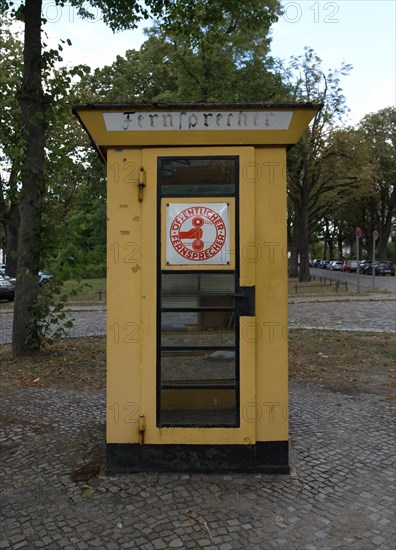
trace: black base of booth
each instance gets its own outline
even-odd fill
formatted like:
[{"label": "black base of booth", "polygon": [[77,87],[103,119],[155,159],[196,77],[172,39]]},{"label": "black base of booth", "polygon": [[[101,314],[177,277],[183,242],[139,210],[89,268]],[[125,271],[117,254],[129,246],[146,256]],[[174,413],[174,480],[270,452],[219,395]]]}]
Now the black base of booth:
[{"label": "black base of booth", "polygon": [[259,442],[254,445],[169,445],[107,444],[107,460],[106,473],[110,475],[114,474],[150,471],[178,472],[182,471],[197,472],[236,471],[247,471],[274,474],[289,474],[288,453],[288,441],[276,441],[274,442]]}]

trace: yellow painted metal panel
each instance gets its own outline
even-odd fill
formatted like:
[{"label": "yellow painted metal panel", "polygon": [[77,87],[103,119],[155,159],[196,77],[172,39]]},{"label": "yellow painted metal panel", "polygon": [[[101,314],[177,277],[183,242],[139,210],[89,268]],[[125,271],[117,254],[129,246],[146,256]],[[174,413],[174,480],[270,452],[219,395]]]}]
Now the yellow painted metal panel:
[{"label": "yellow painted metal panel", "polygon": [[[198,146],[217,145],[221,146],[234,145],[289,145],[297,142],[317,111],[315,108],[294,109],[291,107],[287,110],[294,112],[288,130],[215,130],[211,131],[193,130],[149,131],[107,131],[103,119],[103,112],[123,112],[125,108],[119,109],[104,107],[101,109],[88,110],[84,108],[76,109],[77,113],[90,136],[97,146],[105,150],[116,147],[151,147],[156,146],[160,147],[175,146]],[[286,110],[270,107],[261,110],[274,112]]]},{"label": "yellow painted metal panel", "polygon": [[257,429],[257,441],[279,441],[288,439],[288,426],[287,415],[288,403],[287,310],[287,250],[286,219],[287,208],[286,199],[286,151],[280,148],[256,148],[255,161],[255,171],[250,173],[255,182],[256,192],[256,233],[255,244],[257,285],[256,290],[256,325],[249,327],[249,337],[256,339]]},{"label": "yellow painted metal panel", "polygon": [[[113,443],[138,442],[137,416],[142,412],[146,418],[145,443],[200,443],[235,444],[287,439],[287,274],[285,152],[281,148],[259,149],[240,148],[182,148],[176,150],[179,155],[240,155],[240,286],[256,286],[256,317],[241,317],[240,322],[240,384],[240,428],[156,428],[156,298],[157,156],[175,155],[175,149],[156,149],[144,150],[141,159],[139,150],[113,151],[109,157],[108,260],[108,408],[107,441]],[[138,201],[137,183],[140,164],[148,174],[142,202]]]},{"label": "yellow painted metal panel", "polygon": [[141,409],[146,419],[145,442],[149,443],[147,436],[150,431],[150,427],[156,424],[156,384],[157,320],[156,316],[157,306],[157,252],[158,248],[157,239],[157,161],[153,151],[142,150],[142,165],[146,173],[146,186],[144,190],[142,205],[142,236],[143,240],[142,253],[142,293],[141,297],[142,309],[142,386]]},{"label": "yellow painted metal panel", "polygon": [[240,222],[238,230],[239,247],[240,255],[240,286],[255,286],[256,282],[255,273],[255,256],[252,260],[249,254],[255,243],[255,183],[251,176],[252,172],[254,173],[255,160],[253,147],[243,147],[238,150],[240,166],[239,204],[240,212]]},{"label": "yellow painted metal panel", "polygon": [[138,199],[137,182],[142,153],[137,150],[109,151],[107,199],[107,263],[108,267],[107,288],[107,443],[138,442],[137,422],[141,400],[140,374],[141,362],[141,298],[142,252],[141,229],[142,209]]}]

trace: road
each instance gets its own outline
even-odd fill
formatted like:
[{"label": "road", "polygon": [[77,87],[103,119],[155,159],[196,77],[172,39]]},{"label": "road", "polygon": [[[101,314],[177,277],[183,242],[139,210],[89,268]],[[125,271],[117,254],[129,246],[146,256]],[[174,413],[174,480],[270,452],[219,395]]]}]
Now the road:
[{"label": "road", "polygon": [[[358,277],[356,273],[346,273],[338,271],[333,271],[314,268],[310,268],[310,273],[316,277],[324,277],[328,279],[337,280],[344,282],[347,281],[349,290],[356,291],[357,287],[357,281]],[[375,289],[382,290],[387,290],[396,293],[396,277],[387,275],[388,276],[375,276],[374,281]],[[360,287],[363,292],[372,289],[372,275],[362,275],[361,273],[359,277],[360,281]]]}]

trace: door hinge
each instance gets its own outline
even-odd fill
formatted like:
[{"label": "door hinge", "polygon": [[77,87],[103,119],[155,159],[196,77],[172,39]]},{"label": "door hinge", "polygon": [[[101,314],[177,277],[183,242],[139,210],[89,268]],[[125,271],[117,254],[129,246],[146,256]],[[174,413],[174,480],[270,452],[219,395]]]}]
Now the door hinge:
[{"label": "door hinge", "polygon": [[138,196],[139,202],[142,202],[143,198],[143,192],[144,188],[146,185],[146,172],[145,172],[143,167],[140,167],[139,173],[138,184]]},{"label": "door hinge", "polygon": [[141,414],[139,417],[138,423],[139,437],[139,444],[142,445],[144,444],[144,436],[146,428],[146,426],[145,415]]}]

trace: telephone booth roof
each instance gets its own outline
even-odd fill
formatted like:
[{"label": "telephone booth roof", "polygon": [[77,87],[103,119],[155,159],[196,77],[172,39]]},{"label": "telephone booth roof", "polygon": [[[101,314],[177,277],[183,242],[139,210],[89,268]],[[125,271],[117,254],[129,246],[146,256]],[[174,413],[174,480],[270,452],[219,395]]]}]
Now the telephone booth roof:
[{"label": "telephone booth roof", "polygon": [[76,105],[72,107],[73,112],[87,132],[101,158],[106,161],[108,149],[133,147],[226,145],[275,146],[290,147],[297,142],[313,118],[322,107],[322,104],[304,103],[94,103],[96,104]]}]

